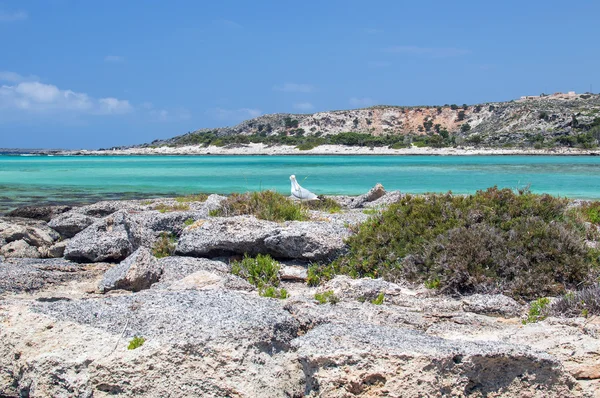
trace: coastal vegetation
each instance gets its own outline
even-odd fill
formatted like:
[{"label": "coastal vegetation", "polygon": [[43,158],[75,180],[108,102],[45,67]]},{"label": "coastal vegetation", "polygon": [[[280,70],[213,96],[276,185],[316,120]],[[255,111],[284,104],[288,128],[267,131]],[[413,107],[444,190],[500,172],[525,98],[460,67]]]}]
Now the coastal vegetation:
[{"label": "coastal vegetation", "polygon": [[308,210],[315,210],[333,213],[339,212],[342,208],[335,200],[322,196],[317,200],[303,202],[295,201],[277,192],[269,190],[254,192],[248,192],[241,194],[236,193],[229,195],[219,208],[211,211],[210,216],[220,216],[253,215],[260,219],[279,222],[288,221],[307,221],[310,217]]},{"label": "coastal vegetation", "polygon": [[[308,274],[308,283],[314,285],[337,274],[345,274],[355,277],[381,277],[393,281],[403,280],[420,283],[448,294],[483,293],[503,293],[515,298],[530,299],[561,294],[570,289],[591,283],[597,271],[598,251],[585,245],[586,229],[575,220],[575,213],[568,211],[568,200],[548,195],[536,195],[525,189],[518,192],[494,187],[468,196],[441,194],[418,196],[407,195],[384,211],[355,228],[355,234],[348,238],[349,253],[330,264],[310,266]],[[595,214],[584,208],[583,214]]]},{"label": "coastal vegetation", "polygon": [[167,257],[172,255],[175,249],[177,241],[177,238],[174,234],[166,232],[162,232],[157,239],[152,247],[152,251],[153,255],[157,258],[162,258]]}]

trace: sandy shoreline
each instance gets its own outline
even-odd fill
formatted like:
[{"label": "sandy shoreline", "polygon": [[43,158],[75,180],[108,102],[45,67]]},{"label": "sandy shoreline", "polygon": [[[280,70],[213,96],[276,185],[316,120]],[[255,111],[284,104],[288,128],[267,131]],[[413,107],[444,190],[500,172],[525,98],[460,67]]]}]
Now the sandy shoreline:
[{"label": "sandy shoreline", "polygon": [[600,156],[600,149],[587,150],[572,148],[540,149],[498,148],[482,148],[468,147],[446,148],[413,147],[409,148],[395,149],[384,147],[357,147],[338,145],[322,145],[309,150],[300,150],[294,146],[269,146],[251,143],[237,146],[232,148],[212,146],[206,147],[197,146],[142,148],[136,148],[109,150],[83,150],[55,152],[56,155],[91,155],[96,156],[151,155],[416,155],[449,156],[501,155],[591,156]]}]

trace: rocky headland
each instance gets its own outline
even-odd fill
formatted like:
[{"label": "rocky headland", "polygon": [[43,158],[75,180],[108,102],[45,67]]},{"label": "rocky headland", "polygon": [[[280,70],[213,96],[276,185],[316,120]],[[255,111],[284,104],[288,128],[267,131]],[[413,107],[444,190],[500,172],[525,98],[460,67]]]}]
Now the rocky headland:
[{"label": "rocky headland", "polygon": [[231,127],[204,128],[166,139],[158,139],[146,144],[116,147],[94,151],[48,151],[48,153],[87,155],[167,155],[171,154],[192,155],[296,155],[342,154],[371,155],[377,154],[398,155],[517,155],[552,155],[597,154],[600,137],[600,94],[577,94],[572,92],[523,97],[518,100],[467,105],[447,104],[436,106],[377,106],[361,109],[319,112],[312,114],[277,114],[263,115]]},{"label": "rocky headland", "polygon": [[[406,196],[377,187],[363,196],[322,198],[329,208],[304,208],[296,221],[274,221],[235,210],[247,197],[239,196],[226,205],[228,198],[221,196],[102,202],[81,207],[54,206],[22,208],[0,218],[0,397],[102,397],[106,396],[191,397],[292,397],[457,396],[480,397],[592,397],[600,394],[600,322],[591,312],[568,317],[554,314],[533,321],[530,301],[493,291],[451,295],[432,285],[400,279],[334,275],[311,284],[311,267],[329,264],[355,250],[348,243],[366,222]],[[274,259],[268,281],[243,265],[254,257]],[[480,223],[485,215],[469,213],[470,224]],[[592,233],[585,245],[596,246]],[[553,204],[541,198],[547,212]]]}]

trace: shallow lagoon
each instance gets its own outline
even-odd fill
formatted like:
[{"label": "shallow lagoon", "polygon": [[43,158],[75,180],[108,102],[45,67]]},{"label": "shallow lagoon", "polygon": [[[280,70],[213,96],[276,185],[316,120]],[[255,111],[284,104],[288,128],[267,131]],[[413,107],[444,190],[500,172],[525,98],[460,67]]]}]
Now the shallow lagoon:
[{"label": "shallow lagoon", "polygon": [[399,190],[410,193],[439,192],[471,193],[490,186],[515,188],[530,185],[533,192],[543,192],[575,198],[600,199],[600,157],[586,156],[96,156],[0,156],[0,212],[23,204],[64,203],[84,203],[105,199],[140,198],[201,192],[214,193],[242,192],[250,190],[273,189],[285,193],[289,191],[289,174],[295,174],[300,184],[319,194],[362,194],[379,181],[388,190]]}]

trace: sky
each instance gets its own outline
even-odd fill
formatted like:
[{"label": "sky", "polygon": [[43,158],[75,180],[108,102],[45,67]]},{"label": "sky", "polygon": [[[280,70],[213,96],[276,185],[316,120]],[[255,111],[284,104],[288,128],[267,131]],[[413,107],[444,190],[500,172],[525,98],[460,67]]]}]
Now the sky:
[{"label": "sky", "polygon": [[600,91],[600,23],[600,1],[507,0],[501,2],[467,1],[367,1],[343,0],[261,1],[113,0],[93,1],[61,0],[0,0],[0,148],[103,148],[149,142],[199,129],[234,125],[246,119],[269,113],[307,113],[381,105],[438,105],[503,101],[540,93]]}]

